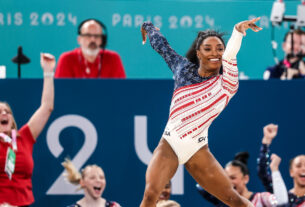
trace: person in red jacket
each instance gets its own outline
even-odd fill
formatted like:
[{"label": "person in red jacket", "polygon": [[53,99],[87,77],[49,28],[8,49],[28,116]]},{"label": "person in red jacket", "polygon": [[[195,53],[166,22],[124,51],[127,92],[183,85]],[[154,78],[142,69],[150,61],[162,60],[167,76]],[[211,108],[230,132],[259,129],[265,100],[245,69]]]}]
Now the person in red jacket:
[{"label": "person in red jacket", "polygon": [[[33,146],[48,120],[54,107],[54,80],[53,80],[55,64],[55,57],[49,54],[41,54],[41,64],[44,74],[43,89],[40,106],[25,125],[23,125],[18,131],[17,125],[10,106],[5,102],[0,102],[0,206],[7,204],[14,206],[25,207],[31,205],[34,201],[32,189],[32,176],[34,164],[32,155],[33,151]],[[18,103],[22,107],[23,103]]]},{"label": "person in red jacket", "polygon": [[120,57],[118,53],[105,49],[107,41],[107,33],[106,26],[101,22],[95,19],[87,19],[80,23],[78,27],[78,36],[77,40],[80,47],[75,49],[71,51],[65,52],[59,58],[56,70],[55,77],[58,78],[126,78],[125,71]]}]

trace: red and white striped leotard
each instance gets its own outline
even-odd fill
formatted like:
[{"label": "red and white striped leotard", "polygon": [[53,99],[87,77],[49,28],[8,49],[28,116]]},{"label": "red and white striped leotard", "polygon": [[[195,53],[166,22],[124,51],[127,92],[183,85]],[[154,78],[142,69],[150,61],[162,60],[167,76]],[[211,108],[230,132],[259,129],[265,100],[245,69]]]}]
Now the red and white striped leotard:
[{"label": "red and white striped leotard", "polygon": [[198,66],[191,63],[185,58],[177,54],[169,45],[165,38],[154,27],[151,23],[144,23],[143,27],[147,32],[152,46],[165,60],[174,74],[175,84],[175,90],[171,102],[169,119],[166,126],[163,136],[171,146],[178,157],[179,163],[183,164],[195,153],[203,146],[208,143],[208,129],[213,121],[222,111],[236,92],[238,88],[238,71],[236,61],[237,52],[239,51],[243,35],[234,29],[222,58],[223,74],[206,80],[198,75]]}]

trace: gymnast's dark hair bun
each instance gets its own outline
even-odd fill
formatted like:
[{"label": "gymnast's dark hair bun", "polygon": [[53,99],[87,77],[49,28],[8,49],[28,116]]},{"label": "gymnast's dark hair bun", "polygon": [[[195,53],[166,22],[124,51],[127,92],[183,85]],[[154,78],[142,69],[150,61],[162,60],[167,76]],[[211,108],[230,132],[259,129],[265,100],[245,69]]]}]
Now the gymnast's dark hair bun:
[{"label": "gymnast's dark hair bun", "polygon": [[246,152],[240,152],[235,155],[234,160],[238,160],[239,161],[246,165],[247,165],[249,157],[250,156],[248,152],[244,151]]}]

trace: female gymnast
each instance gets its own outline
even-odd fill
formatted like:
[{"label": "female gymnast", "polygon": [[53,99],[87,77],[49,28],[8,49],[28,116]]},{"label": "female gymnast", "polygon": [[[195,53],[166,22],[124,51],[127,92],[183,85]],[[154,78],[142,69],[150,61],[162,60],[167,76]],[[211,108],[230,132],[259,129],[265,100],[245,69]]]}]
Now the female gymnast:
[{"label": "female gymnast", "polygon": [[[253,206],[249,201],[238,194],[233,188],[223,169],[209,150],[208,145],[208,129],[212,122],[222,111],[236,92],[238,88],[238,71],[236,61],[236,57],[241,45],[242,37],[249,28],[256,32],[262,29],[255,24],[260,18],[241,22],[235,25],[233,32],[226,49],[221,34],[214,31],[207,31],[199,32],[195,42],[195,52],[197,56],[199,64],[195,64],[186,58],[177,54],[170,46],[166,39],[152,23],[148,22],[143,23],[141,28],[143,44],[146,42],[146,35],[148,34],[151,45],[164,59],[174,74],[175,88],[171,103],[169,119],[161,139],[157,147],[154,151],[153,156],[146,171],[146,183],[144,195],[140,207],[155,207],[159,196],[166,183],[174,176],[179,164],[184,164],[188,171],[196,181],[210,193],[229,206],[240,207]],[[219,73],[221,66],[223,70],[223,74]]]}]

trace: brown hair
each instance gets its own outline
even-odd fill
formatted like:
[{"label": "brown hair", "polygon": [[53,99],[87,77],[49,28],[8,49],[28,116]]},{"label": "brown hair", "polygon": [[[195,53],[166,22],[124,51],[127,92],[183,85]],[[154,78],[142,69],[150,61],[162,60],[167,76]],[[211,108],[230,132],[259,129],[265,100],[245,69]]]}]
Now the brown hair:
[{"label": "brown hair", "polygon": [[301,155],[298,155],[293,158],[289,161],[289,169],[293,168],[292,167],[292,165],[295,159],[302,156],[305,156],[304,154],[299,154]]}]

